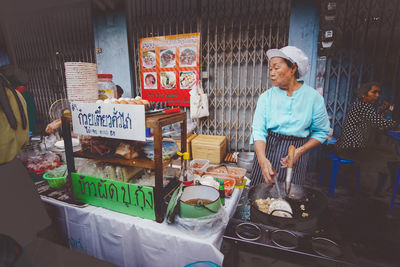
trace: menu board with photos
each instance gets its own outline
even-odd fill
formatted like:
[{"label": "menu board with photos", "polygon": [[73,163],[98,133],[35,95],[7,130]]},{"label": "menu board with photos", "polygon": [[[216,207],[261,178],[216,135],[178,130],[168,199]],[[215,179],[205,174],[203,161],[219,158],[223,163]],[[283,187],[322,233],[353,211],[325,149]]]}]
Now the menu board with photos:
[{"label": "menu board with photos", "polygon": [[169,36],[144,38],[140,40],[141,87],[142,89],[142,98],[150,101],[161,102],[165,102],[170,106],[190,106],[190,91],[196,87],[199,81],[200,59],[199,55],[200,47],[200,33],[192,33],[188,34],[174,35]]}]

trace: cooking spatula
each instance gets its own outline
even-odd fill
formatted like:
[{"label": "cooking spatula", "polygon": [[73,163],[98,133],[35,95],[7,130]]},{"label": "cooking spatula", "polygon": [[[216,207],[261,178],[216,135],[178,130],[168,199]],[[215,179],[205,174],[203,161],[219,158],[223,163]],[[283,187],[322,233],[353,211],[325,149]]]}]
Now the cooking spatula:
[{"label": "cooking spatula", "polygon": [[278,193],[278,199],[276,199],[272,200],[269,206],[269,214],[274,215],[275,211],[276,212],[276,216],[285,217],[290,217],[290,219],[293,215],[293,212],[290,204],[285,200],[282,197],[279,185],[277,180],[277,176],[278,176],[275,170],[274,169],[275,174],[274,175],[275,187]]},{"label": "cooking spatula", "polygon": [[295,147],[292,145],[290,145],[288,151],[288,164],[286,176],[285,185],[285,191],[287,195],[288,196],[289,196],[291,188],[292,176],[292,170],[294,157],[295,151]]}]

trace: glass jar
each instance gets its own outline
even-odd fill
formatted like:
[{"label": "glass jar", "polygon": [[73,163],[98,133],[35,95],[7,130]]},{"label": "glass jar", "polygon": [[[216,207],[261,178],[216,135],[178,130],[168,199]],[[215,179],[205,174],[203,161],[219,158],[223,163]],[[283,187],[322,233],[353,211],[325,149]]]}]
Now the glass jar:
[{"label": "glass jar", "polygon": [[106,99],[117,98],[117,90],[116,86],[113,82],[112,80],[113,76],[112,74],[98,74],[98,95],[99,99],[104,100]]}]

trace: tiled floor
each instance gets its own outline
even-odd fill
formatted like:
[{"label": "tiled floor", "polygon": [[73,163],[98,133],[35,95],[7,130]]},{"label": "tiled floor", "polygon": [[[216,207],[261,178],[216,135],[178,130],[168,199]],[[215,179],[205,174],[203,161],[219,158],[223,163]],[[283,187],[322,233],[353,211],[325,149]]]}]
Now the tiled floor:
[{"label": "tiled floor", "polygon": [[[388,216],[389,206],[392,194],[388,194],[384,197],[380,198],[369,197],[362,193],[358,198],[354,198],[354,192],[343,185],[339,184],[336,189],[334,197],[328,199],[329,209],[334,215],[338,227],[343,236],[352,246],[353,251],[359,261],[359,266],[400,266],[400,206],[395,206],[393,212],[392,216]],[[240,254],[238,266],[315,266],[306,262],[296,262],[296,259],[282,259],[278,257],[262,256],[242,250]],[[319,178],[316,174],[310,181],[310,186],[319,188],[327,194],[328,189],[327,186],[319,187],[318,182]],[[229,245],[225,241],[222,251],[229,254]],[[223,266],[230,266],[232,262],[226,261]],[[398,198],[400,202],[400,194]]]}]

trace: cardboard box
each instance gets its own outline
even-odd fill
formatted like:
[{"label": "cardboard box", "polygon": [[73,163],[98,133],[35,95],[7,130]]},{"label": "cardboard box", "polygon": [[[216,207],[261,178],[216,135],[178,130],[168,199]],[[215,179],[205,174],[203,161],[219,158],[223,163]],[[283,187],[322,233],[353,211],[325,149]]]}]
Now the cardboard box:
[{"label": "cardboard box", "polygon": [[221,163],[225,157],[226,153],[226,136],[206,135],[199,135],[192,140],[192,149],[193,159],[209,159],[210,163],[217,164]]}]

